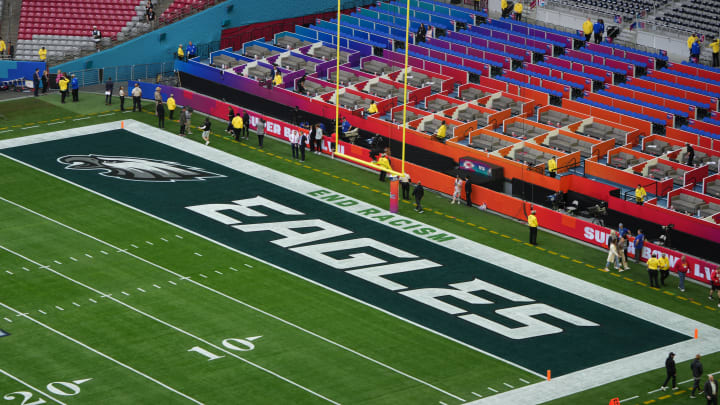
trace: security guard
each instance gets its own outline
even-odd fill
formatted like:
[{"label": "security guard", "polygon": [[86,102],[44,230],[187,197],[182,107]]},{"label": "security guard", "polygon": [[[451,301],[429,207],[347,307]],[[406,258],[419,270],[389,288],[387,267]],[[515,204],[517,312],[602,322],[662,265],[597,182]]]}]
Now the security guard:
[{"label": "security guard", "polygon": [[243,128],[243,122],[241,114],[237,114],[231,121],[233,129],[234,137],[235,141],[239,141],[240,135]]},{"label": "security guard", "polygon": [[669,267],[670,267],[668,255],[667,254],[663,254],[658,260],[659,263],[660,279],[662,286],[665,286],[665,281],[669,276]]},{"label": "security guard", "polygon": [[172,93],[168,98],[166,103],[169,111],[169,119],[171,120],[173,119],[173,115],[176,108],[176,102]]},{"label": "security guard", "polygon": [[585,43],[589,42],[593,32],[593,23],[592,23],[590,18],[588,18],[583,24],[582,26],[583,32],[585,36]]},{"label": "security guard", "polygon": [[646,192],[644,188],[639,184],[638,184],[635,190],[635,192],[636,204],[641,205],[642,205],[646,196]]},{"label": "security guard", "polygon": [[537,237],[538,221],[536,215],[536,211],[532,210],[530,215],[528,215],[528,219],[527,220],[530,232],[530,244],[535,245],[537,245]]},{"label": "security guard", "polygon": [[658,269],[660,265],[660,261],[657,257],[657,253],[653,253],[651,258],[647,260],[647,265],[650,282],[650,286],[653,287],[659,288],[658,275]]},{"label": "security guard", "polygon": [[715,38],[714,41],[709,44],[710,49],[711,47],[712,55],[712,67],[720,67],[720,38]]},{"label": "security guard", "polygon": [[556,176],[557,164],[555,155],[548,160],[547,164],[548,172],[550,177],[555,178]]}]

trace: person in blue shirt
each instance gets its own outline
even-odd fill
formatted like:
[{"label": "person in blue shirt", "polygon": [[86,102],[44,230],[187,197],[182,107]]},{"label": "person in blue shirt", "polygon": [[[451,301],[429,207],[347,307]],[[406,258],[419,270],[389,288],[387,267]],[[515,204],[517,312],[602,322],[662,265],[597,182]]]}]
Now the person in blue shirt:
[{"label": "person in blue shirt", "polygon": [[699,63],[700,54],[701,50],[699,42],[701,41],[696,40],[691,46],[691,51],[690,49],[691,56],[691,60],[695,63]]},{"label": "person in blue shirt", "polygon": [[594,36],[594,40],[595,44],[599,44],[602,42],[603,36],[605,29],[604,22],[602,19],[598,19],[596,23],[594,24],[593,28]]},{"label": "person in blue shirt", "polygon": [[642,252],[645,239],[645,237],[642,229],[638,229],[637,234],[633,242],[635,251],[634,256],[635,254],[635,263],[639,263],[642,257]]},{"label": "person in blue shirt", "polygon": [[341,133],[343,137],[349,141],[354,144],[356,139],[358,135],[358,129],[353,127],[348,120],[343,117],[341,128]]},{"label": "person in blue shirt", "polygon": [[79,100],[79,84],[78,80],[74,74],[72,74],[71,77],[70,85],[72,93],[72,101],[74,102],[78,102]]},{"label": "person in blue shirt", "polygon": [[197,56],[197,50],[195,45],[190,41],[186,49],[187,58],[188,60],[196,56]]}]

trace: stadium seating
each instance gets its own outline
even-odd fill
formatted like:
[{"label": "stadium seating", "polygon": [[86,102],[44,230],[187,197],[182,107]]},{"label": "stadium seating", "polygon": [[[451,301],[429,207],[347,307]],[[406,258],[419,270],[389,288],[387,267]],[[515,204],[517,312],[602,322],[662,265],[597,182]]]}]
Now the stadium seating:
[{"label": "stadium seating", "polygon": [[667,12],[662,16],[656,17],[656,21],[664,26],[689,32],[694,32],[711,36],[715,36],[720,30],[720,22],[717,18],[717,11],[720,6],[720,1],[714,0],[691,0],[678,8],[674,8],[671,12]]},{"label": "stadium seating", "polygon": [[114,39],[122,39],[149,31],[150,25],[144,22],[145,4],[144,0],[102,0],[98,1],[76,0],[69,1],[51,0],[24,0],[22,4],[16,54],[17,60],[39,60],[38,51],[43,45],[48,51],[48,59],[61,59],[67,56],[79,57],[81,52],[96,49],[90,33],[96,25],[103,35],[102,45],[107,46]]}]

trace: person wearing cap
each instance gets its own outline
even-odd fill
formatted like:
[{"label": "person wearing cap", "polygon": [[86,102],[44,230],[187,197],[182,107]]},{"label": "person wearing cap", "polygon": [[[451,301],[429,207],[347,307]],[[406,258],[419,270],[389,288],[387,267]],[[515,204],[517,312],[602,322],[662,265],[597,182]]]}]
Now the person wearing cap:
[{"label": "person wearing cap", "polygon": [[529,242],[533,245],[537,245],[537,235],[538,221],[536,215],[536,211],[531,209],[531,212],[527,219],[530,234],[529,235]]},{"label": "person wearing cap", "polygon": [[648,271],[650,283],[651,287],[659,288],[658,273],[658,269],[660,265],[659,260],[656,253],[652,253],[651,257],[646,263]]},{"label": "person wearing cap", "polygon": [[70,84],[72,92],[72,101],[74,102],[78,102],[79,100],[79,82],[75,75],[73,73],[71,76],[71,82]]},{"label": "person wearing cap", "polygon": [[720,37],[716,37],[713,41],[709,43],[709,47],[711,48],[712,54],[712,67],[720,67]]},{"label": "person wearing cap", "polygon": [[675,353],[671,352],[666,360],[665,364],[666,372],[666,378],[662,385],[660,389],[664,391],[668,388],[667,384],[672,378],[672,390],[677,390],[678,388],[676,382],[676,365],[674,359]]},{"label": "person wearing cap", "polygon": [[157,86],[154,93],[154,100],[157,104],[157,102],[162,102],[161,87]]},{"label": "person wearing cap", "polygon": [[184,60],[185,54],[182,47],[182,44],[179,44],[178,47],[176,54],[178,59],[180,60]]},{"label": "person wearing cap", "polygon": [[169,113],[169,119],[173,121],[173,115],[176,108],[176,102],[174,98],[174,94],[170,94],[170,95],[167,100],[167,106]]}]

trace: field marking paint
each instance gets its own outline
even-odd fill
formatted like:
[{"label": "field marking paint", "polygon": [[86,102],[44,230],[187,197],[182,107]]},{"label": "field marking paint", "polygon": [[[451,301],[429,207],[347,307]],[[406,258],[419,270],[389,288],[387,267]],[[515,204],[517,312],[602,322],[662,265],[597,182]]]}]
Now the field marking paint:
[{"label": "field marking paint", "polygon": [[198,253],[199,252],[194,252],[195,255],[201,257],[202,257],[202,254]]},{"label": "field marking paint", "polygon": [[14,322],[10,319],[6,317],[3,319],[9,323],[10,323]]},{"label": "field marking paint", "polygon": [[145,243],[151,245],[155,245],[150,241],[145,241]]},{"label": "field marking paint", "polygon": [[249,264],[245,263],[244,264],[245,266],[249,268],[253,268],[253,266]]},{"label": "field marking paint", "polygon": [[143,293],[147,292],[145,290],[141,288],[137,288],[137,290]]},{"label": "field marking paint", "polygon": [[172,285],[177,285],[174,281],[170,280],[167,282],[170,283]]},{"label": "field marking paint", "polygon": [[223,273],[217,270],[214,271],[214,272],[220,275],[223,275]]},{"label": "field marking paint", "polygon": [[206,279],[208,278],[207,276],[201,273],[200,272],[199,276]]},{"label": "field marking paint", "polygon": [[21,129],[25,130],[23,129],[28,129],[40,127],[40,125],[32,125],[34,126],[29,126],[21,128]]},{"label": "field marking paint", "polygon": [[152,285],[158,289],[161,289],[161,287],[156,284],[154,284]]},{"label": "field marking paint", "polygon": [[520,381],[526,384],[530,384],[530,382],[522,378],[519,378]]},{"label": "field marking paint", "polygon": [[49,123],[47,124],[48,126],[60,124],[67,122],[65,121],[59,121],[57,122]]},{"label": "field marking paint", "polygon": [[[358,356],[373,363],[458,400],[465,402],[464,399],[423,380],[413,376],[380,361],[284,319],[210,287],[182,275],[130,252],[123,253],[151,266],[173,275],[182,280],[186,280],[196,286],[200,287],[285,324]],[[33,210],[29,208],[0,196],[0,200],[10,204],[44,219],[112,248],[117,249],[114,245]],[[295,275],[311,283],[328,289],[350,299],[376,309],[434,333],[438,333],[419,324],[409,321],[390,312],[360,300],[356,298],[327,287],[312,280],[297,275],[274,264],[265,262],[258,258],[252,258],[277,268],[289,274]],[[491,354],[485,352],[441,334],[438,334],[472,349],[476,350],[533,374],[537,374],[520,366]],[[196,233],[195,235],[231,250],[241,254],[247,254]],[[162,219],[143,212],[144,214],[175,226],[180,227]],[[111,200],[134,210],[137,209],[117,201]],[[96,192],[86,189],[92,193]],[[248,268],[252,266],[245,264]],[[180,235],[176,236],[182,239]],[[96,302],[90,299],[94,304]]]},{"label": "field marking paint", "polygon": [[26,267],[22,267],[23,270],[27,272],[31,271]]},{"label": "field marking paint", "polygon": [[640,397],[636,395],[636,396],[631,397],[618,401],[621,403],[632,400]]},{"label": "field marking paint", "polygon": [[85,256],[92,259],[94,257],[91,255],[86,253]]},{"label": "field marking paint", "polygon": [[511,385],[507,383],[503,383],[503,384],[511,389],[515,388]]},{"label": "field marking paint", "polygon": [[39,310],[37,311],[44,315],[48,314],[46,312],[42,310]]},{"label": "field marking paint", "polygon": [[80,118],[76,118],[72,120],[75,121],[84,120],[89,119],[93,117],[84,117]]},{"label": "field marking paint", "polygon": [[[209,346],[258,369],[315,396],[333,404],[340,405],[340,404],[314,391],[262,366],[244,358],[239,356],[233,352],[212,343],[181,328],[171,324],[115,298],[108,294],[94,288],[86,284],[76,280],[47,266],[46,270],[64,279],[89,290],[106,297],[112,301],[143,316],[153,320],[174,330]],[[39,263],[21,254],[1,245],[0,249],[12,254],[40,267]],[[1,305],[8,309],[13,310],[13,309],[0,302]]]},{"label": "field marking paint", "polygon": [[108,254],[106,251],[102,250],[100,252],[105,255],[109,255]]},{"label": "field marking paint", "polygon": [[131,295],[127,293],[128,292],[122,291],[121,293],[126,296],[127,296]]},{"label": "field marking paint", "polygon": [[75,262],[79,261],[75,258],[73,257],[72,257],[70,257],[71,260]]},{"label": "field marking paint", "polygon": [[63,308],[59,306],[56,306],[54,307],[60,311],[64,311],[64,310]]},{"label": "field marking paint", "polygon": [[229,267],[229,269],[231,269],[233,271],[237,272],[240,271],[232,267]]},{"label": "field marking paint", "polygon": [[168,240],[162,237],[160,239],[165,242],[170,242]]},{"label": "field marking paint", "polygon": [[11,275],[15,274],[11,272],[12,271],[6,270],[6,273],[10,275]]},{"label": "field marking paint", "polygon": [[[36,392],[42,396],[50,399],[57,404],[66,405],[66,404],[49,395],[26,382],[19,378],[0,368],[0,373],[1,373],[15,381]],[[34,402],[37,403],[42,403],[40,402]]]},{"label": "field marking paint", "polygon": [[77,307],[80,307],[80,305],[75,302],[72,302],[73,305]]},{"label": "field marking paint", "polygon": [[483,396],[474,392],[471,392],[472,394],[480,398],[484,397]]},{"label": "field marking paint", "polygon": [[[504,268],[514,273],[560,289],[688,336],[698,322],[589,282],[528,261],[498,250],[483,246],[457,235],[455,239],[442,245],[449,249],[464,253]],[[654,366],[658,357],[664,357],[668,350],[692,353],[707,353],[716,351],[716,342],[720,337],[720,330],[701,323],[702,333],[701,338],[648,351],[616,360],[601,367],[592,367],[554,379],[541,385],[535,384],[492,396],[487,402],[501,404],[511,402],[520,403],[539,400],[548,401],[588,389],[588,378],[596,386],[602,385],[641,373]],[[298,192],[326,189],[297,178],[289,176],[223,151],[206,147],[194,141],[171,135],[166,132],[133,120],[127,120],[125,130],[145,138],[223,165],[229,168]],[[330,291],[382,312],[493,358],[542,378],[544,376],[492,353],[472,346],[339,291],[239,250],[149,213],[4,154],[0,155],[27,167],[146,215],[234,252],[242,254]],[[28,145],[93,134],[117,128],[118,123],[114,122],[0,141],[0,149]],[[356,208],[371,207],[377,210],[377,206],[337,193],[343,197],[357,202]],[[613,373],[608,372],[608,367],[612,367]]]},{"label": "field marking paint", "polygon": [[494,389],[490,387],[487,387],[489,390],[495,393],[499,392],[499,391]]},{"label": "field marking paint", "polygon": [[59,265],[63,264],[57,260],[53,260],[53,262]]},{"label": "field marking paint", "polygon": [[91,298],[88,300],[93,303],[97,303],[97,301]]},{"label": "field marking paint", "polygon": [[0,306],[1,306],[17,314],[17,316],[21,316],[40,326],[86,349],[102,357],[155,383],[170,391],[175,393],[197,404],[202,405],[202,403],[183,393],[136,369],[112,357],[93,348],[78,340],[35,319],[27,314],[23,313],[16,309],[0,302]]},{"label": "field marking paint", "polygon": [[134,244],[131,244],[131,248],[132,247],[136,249],[138,248],[138,246]]}]

